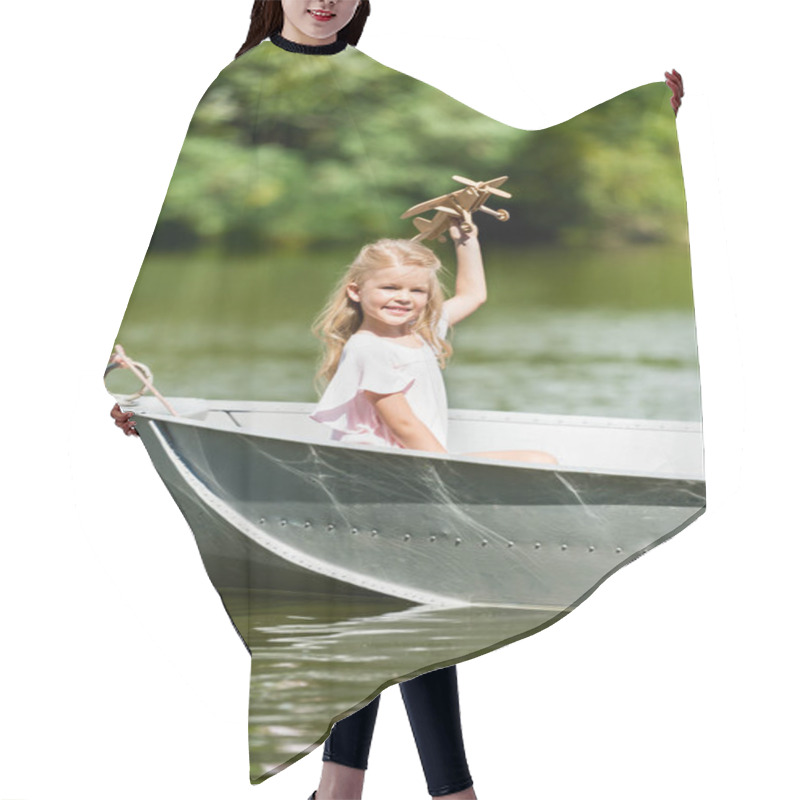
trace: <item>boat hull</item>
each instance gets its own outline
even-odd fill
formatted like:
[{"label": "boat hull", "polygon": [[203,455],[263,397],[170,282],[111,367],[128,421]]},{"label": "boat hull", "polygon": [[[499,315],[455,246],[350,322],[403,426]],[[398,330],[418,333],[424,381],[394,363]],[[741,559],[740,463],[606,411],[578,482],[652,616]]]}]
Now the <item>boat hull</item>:
[{"label": "boat hull", "polygon": [[701,478],[529,465],[282,439],[243,427],[233,413],[224,425],[206,413],[189,420],[140,411],[139,430],[155,465],[192,528],[207,569],[215,585],[327,594],[376,594],[424,604],[473,604],[562,610],[572,608],[610,574],[685,527],[705,510],[705,486]]}]

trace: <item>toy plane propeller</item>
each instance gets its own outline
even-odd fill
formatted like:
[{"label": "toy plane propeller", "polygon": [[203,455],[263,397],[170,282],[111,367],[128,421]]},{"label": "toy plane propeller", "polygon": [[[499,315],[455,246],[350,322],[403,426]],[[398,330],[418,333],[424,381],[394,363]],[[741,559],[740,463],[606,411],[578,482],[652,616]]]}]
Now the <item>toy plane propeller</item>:
[{"label": "toy plane propeller", "polygon": [[477,182],[454,174],[453,180],[465,184],[465,188],[432,199],[411,207],[400,217],[404,219],[432,210],[437,211],[431,220],[416,216],[413,222],[419,233],[414,237],[414,241],[437,238],[442,239],[444,233],[453,223],[455,218],[459,220],[459,227],[465,234],[472,231],[472,212],[481,211],[495,217],[501,221],[509,220],[509,213],[503,209],[492,209],[485,205],[490,196],[497,196],[503,198],[511,198],[511,194],[498,188],[506,181],[508,176],[499,177],[489,181]]}]

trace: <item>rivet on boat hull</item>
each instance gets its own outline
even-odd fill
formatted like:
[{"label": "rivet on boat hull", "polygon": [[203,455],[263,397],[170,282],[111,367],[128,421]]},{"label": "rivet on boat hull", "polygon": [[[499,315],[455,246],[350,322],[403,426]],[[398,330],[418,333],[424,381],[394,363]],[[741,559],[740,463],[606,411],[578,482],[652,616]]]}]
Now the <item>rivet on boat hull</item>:
[{"label": "rivet on boat hull", "polygon": [[455,544],[456,546],[460,545],[462,541],[460,538],[456,538],[455,540]]},{"label": "rivet on boat hull", "polygon": [[615,553],[619,554],[622,552],[622,548],[621,547],[617,547],[616,549],[615,547]]},{"label": "rivet on boat hull", "polygon": [[405,534],[403,538],[404,541],[409,541],[411,537],[410,534]]},{"label": "rivet on boat hull", "polygon": [[333,523],[329,523],[327,526],[327,530],[330,531],[334,531],[336,526]]},{"label": "rivet on boat hull", "polygon": [[561,549],[562,551],[566,551],[568,549],[568,545],[564,543],[564,544],[561,545]]},{"label": "rivet on boat hull", "polygon": [[435,542],[436,541],[436,537],[435,535],[431,535],[429,538],[430,543],[431,542]]},{"label": "rivet on boat hull", "polygon": [[591,545],[588,547],[588,551],[591,552],[595,552],[596,549],[595,546]]}]

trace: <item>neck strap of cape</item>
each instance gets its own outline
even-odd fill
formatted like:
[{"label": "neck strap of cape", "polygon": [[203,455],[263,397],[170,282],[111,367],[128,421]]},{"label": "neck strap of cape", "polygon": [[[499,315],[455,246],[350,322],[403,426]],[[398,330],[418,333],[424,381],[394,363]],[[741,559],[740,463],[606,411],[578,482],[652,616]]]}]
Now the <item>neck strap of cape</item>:
[{"label": "neck strap of cape", "polygon": [[313,55],[332,55],[343,51],[347,46],[346,40],[340,39],[332,43],[323,45],[310,45],[300,44],[289,40],[277,33],[270,37],[271,42],[278,47],[289,52]]}]

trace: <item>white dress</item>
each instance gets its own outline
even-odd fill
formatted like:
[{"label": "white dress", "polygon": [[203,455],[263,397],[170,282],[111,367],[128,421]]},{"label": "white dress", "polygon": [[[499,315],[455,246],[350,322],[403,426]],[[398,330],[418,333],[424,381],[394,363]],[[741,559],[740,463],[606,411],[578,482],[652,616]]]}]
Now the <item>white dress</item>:
[{"label": "white dress", "polygon": [[[333,429],[332,440],[346,443],[403,447],[379,417],[373,405],[364,395],[365,390],[380,394],[404,393],[413,412],[431,431],[443,447],[447,447],[447,398],[442,372],[432,347],[419,336],[420,347],[403,345],[366,331],[359,331],[350,338],[343,349],[338,368],[311,417]],[[441,328],[447,330],[445,321]]]}]

